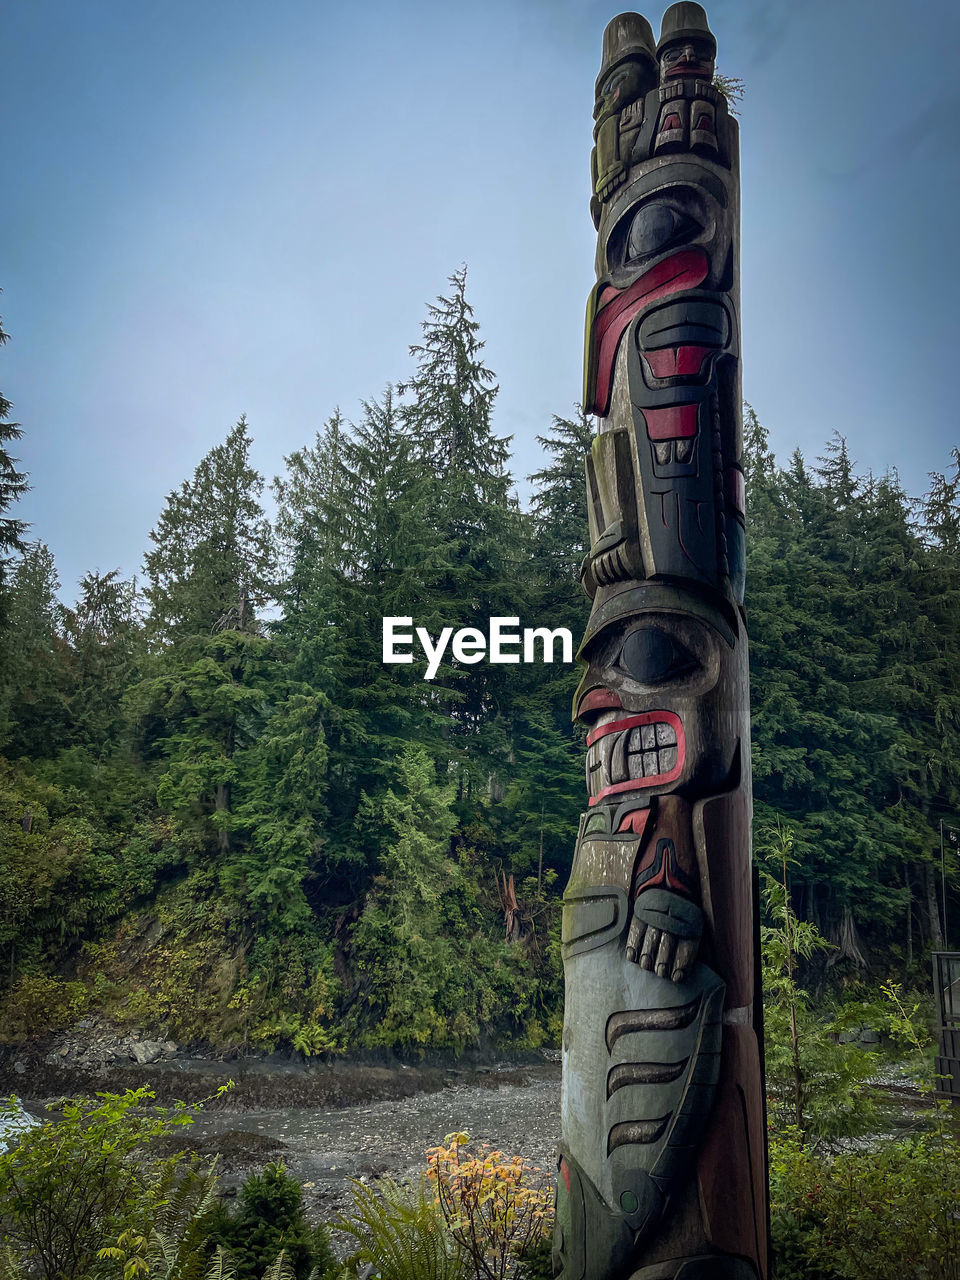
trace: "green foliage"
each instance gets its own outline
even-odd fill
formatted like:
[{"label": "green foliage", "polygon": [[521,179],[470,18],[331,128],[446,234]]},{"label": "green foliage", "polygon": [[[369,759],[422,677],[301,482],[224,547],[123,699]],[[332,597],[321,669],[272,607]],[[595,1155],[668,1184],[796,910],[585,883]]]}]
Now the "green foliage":
[{"label": "green foliage", "polygon": [[372,1188],[358,1182],[353,1183],[353,1212],[347,1216],[341,1215],[337,1225],[356,1240],[359,1247],[350,1261],[354,1263],[372,1263],[380,1280],[466,1280],[470,1273],[463,1251],[450,1234],[429,1183],[423,1178],[416,1189],[383,1178]]},{"label": "green foliage", "polygon": [[493,1012],[489,975],[470,964],[477,921],[477,903],[472,901],[461,862],[451,858],[450,841],[457,822],[451,808],[452,790],[438,785],[433,764],[423,748],[409,748],[395,765],[395,785],[375,800],[365,796],[357,819],[371,846],[377,850],[381,873],[375,877],[353,936],[353,952],[364,1009],[362,1023],[370,1026],[369,1041],[387,1045],[465,1043],[477,1032],[479,1020]]},{"label": "green foliage", "polygon": [[777,466],[755,414],[746,415],[745,448],[749,505],[747,606],[750,620],[754,788],[758,820],[793,822],[797,863],[791,890],[798,915],[815,923],[836,947],[820,961],[843,977],[870,964],[873,950],[916,978],[923,950],[941,945],[940,909],[932,871],[939,854],[938,814],[955,811],[960,797],[960,706],[955,655],[960,639],[955,555],[948,549],[960,512],[951,482],[939,476],[922,504],[910,504],[895,475],[859,477],[842,438],[836,437],[812,471],[798,452],[786,470]]},{"label": "green foliage", "polygon": [[553,1266],[553,1254],[552,1241],[550,1237],[546,1237],[522,1251],[518,1256],[518,1264],[516,1274],[518,1280],[553,1280],[554,1273]]},{"label": "green foliage", "polygon": [[729,109],[733,115],[739,115],[738,107],[745,95],[745,82],[741,77],[729,76],[715,72],[712,83],[726,101]]},{"label": "green foliage", "polygon": [[[20,439],[22,435],[20,425],[10,420],[11,403],[0,394],[0,627],[5,622],[6,580],[10,553],[23,550],[23,537],[26,527],[23,521],[5,513],[28,490],[27,475],[16,468],[17,459],[10,455],[7,445]],[[4,344],[9,337],[0,324],[0,345]]]},{"label": "green foliage", "polygon": [[192,478],[167,496],[165,509],[150,536],[155,548],[145,556],[144,568],[149,580],[145,593],[150,606],[149,633],[159,641],[226,630],[246,631],[255,625],[256,612],[270,597],[275,564],[270,527],[259,504],[264,481],[249,464],[250,439],[245,418],[241,418],[225,439],[202,459]]},{"label": "green foliage", "polygon": [[156,900],[149,915],[126,916],[111,941],[89,950],[88,966],[113,984],[105,1008],[117,1022],[151,1029],[187,1042],[214,1037],[232,1025],[229,1009],[233,991],[246,972],[242,918],[235,902],[217,893],[215,875],[199,869],[175,886],[163,892]]},{"label": "green foliage", "polygon": [[761,954],[764,1000],[765,1066],[771,1114],[778,1128],[793,1125],[801,1141],[849,1137],[868,1131],[877,1114],[874,1096],[864,1085],[877,1070],[879,1056],[839,1037],[848,1026],[864,1021],[865,1010],[848,1003],[833,1019],[814,1007],[810,994],[798,984],[799,966],[830,946],[813,924],[798,919],[789,902],[788,870],[794,867],[792,830],[780,825],[759,837],[759,848],[778,875],[761,870],[765,915],[772,923],[761,925]]},{"label": "green foliage", "polygon": [[119,1280],[135,1280],[138,1275],[151,1275],[162,1280],[225,1280],[224,1255],[215,1253],[212,1263],[209,1259],[209,1228],[217,1203],[217,1177],[213,1168],[167,1161],[161,1166],[150,1196],[150,1218],[142,1228],[129,1227],[118,1236],[116,1243],[98,1249],[98,1259],[106,1265],[100,1271]]},{"label": "green foliage", "polygon": [[[495,429],[497,393],[461,268],[428,310],[407,380],[362,403],[353,423],[336,409],[311,444],[292,453],[273,485],[278,517],[271,528],[243,419],[168,498],[152,532],[143,593],[113,572],[86,574],[72,607],[61,602],[54,558],[40,542],[22,548],[0,592],[0,750],[0,982],[8,990],[23,979],[84,981],[89,1006],[171,1035],[324,1054],[355,1045],[460,1047],[493,1035],[532,1045],[558,1041],[561,1003],[558,891],[567,878],[583,796],[581,732],[569,723],[575,666],[465,663],[447,653],[433,682],[422,681],[422,665],[381,662],[381,618],[410,615],[435,636],[444,624],[486,626],[490,615],[580,633],[588,608],[577,579],[587,540],[583,462],[593,428],[581,412],[552,420],[526,512],[514,497],[507,439]],[[844,1014],[814,1017],[808,986],[823,1013],[826,991],[893,974],[911,984],[929,981],[924,954],[942,942],[942,915],[960,920],[957,860],[948,849],[945,905],[939,883],[939,822],[960,808],[960,451],[919,502],[909,501],[895,476],[860,476],[839,436],[813,466],[797,452],[785,468],[773,457],[763,426],[749,407],[745,419],[756,824],[790,831],[793,861],[782,900],[768,899],[771,1077],[796,1120],[796,1067],[808,1093],[799,1110],[816,1141],[865,1121],[862,1051],[836,1044]],[[41,983],[17,988],[9,1035],[64,1024],[83,996]],[[0,401],[0,509],[20,483],[3,462],[5,402]],[[786,975],[778,941],[789,928],[797,965]]]},{"label": "green foliage", "polygon": [[66,730],[69,681],[67,665],[68,651],[63,637],[65,612],[57,597],[60,584],[52,554],[46,545],[36,541],[25,546],[19,559],[14,563],[4,595],[5,627],[0,637],[0,747],[11,757],[45,758],[54,753]]},{"label": "green foliage", "polygon": [[86,986],[80,982],[68,982],[38,974],[20,979],[7,993],[0,1016],[0,1040],[19,1041],[41,1036],[49,1031],[61,1029],[72,1024],[86,1008],[89,998]]},{"label": "green foliage", "polygon": [[155,1221],[169,1233],[186,1227],[192,1206],[204,1204],[211,1185],[208,1175],[178,1157],[161,1160],[143,1158],[153,1142],[191,1120],[184,1103],[171,1108],[146,1108],[153,1095],[144,1088],[122,1094],[100,1094],[97,1101],[67,1100],[60,1105],[60,1118],[23,1130],[16,1146],[0,1154],[0,1240],[20,1258],[29,1272],[71,1280],[107,1274],[106,1264],[98,1259],[100,1249],[113,1249],[119,1236],[133,1225],[144,1236]]},{"label": "green foliage", "polygon": [[34,973],[52,958],[66,954],[95,925],[111,915],[120,905],[117,881],[117,837],[107,827],[88,794],[77,788],[44,779],[42,772],[25,765],[10,765],[0,758],[0,946],[4,952],[6,977],[13,982],[19,972]]},{"label": "green foliage", "polygon": [[281,1255],[291,1275],[298,1280],[307,1280],[312,1274],[321,1275],[336,1264],[327,1233],[323,1227],[310,1227],[304,1215],[301,1185],[287,1173],[282,1164],[276,1163],[267,1166],[261,1173],[251,1174],[243,1184],[235,1210],[229,1210],[222,1204],[214,1208],[206,1225],[207,1244],[224,1248],[236,1280],[258,1280]]},{"label": "green foliage", "polygon": [[960,1273],[960,1222],[955,1211],[960,1191],[960,1144],[944,1119],[934,1132],[882,1145],[866,1151],[849,1151],[824,1159],[803,1143],[798,1132],[788,1130],[774,1139],[770,1150],[772,1233],[778,1280],[883,1280],[899,1275],[934,1280],[956,1280]]}]

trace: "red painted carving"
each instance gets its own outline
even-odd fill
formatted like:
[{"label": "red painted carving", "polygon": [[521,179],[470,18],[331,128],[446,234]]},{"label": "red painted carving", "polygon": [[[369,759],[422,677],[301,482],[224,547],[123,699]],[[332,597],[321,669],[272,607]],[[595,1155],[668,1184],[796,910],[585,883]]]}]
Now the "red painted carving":
[{"label": "red painted carving", "polygon": [[646,422],[649,438],[654,441],[659,441],[694,437],[697,432],[698,403],[670,406],[659,409],[646,408],[642,410]]},{"label": "red painted carving", "polygon": [[644,351],[643,356],[655,377],[660,378],[679,376],[695,376],[700,374],[705,359],[713,353],[714,348],[696,345],[687,345],[674,348],[666,348],[656,351]]},{"label": "red painted carving", "polygon": [[698,889],[699,871],[692,838],[691,807],[685,799],[674,794],[655,798],[651,803],[655,808],[655,820],[651,825],[648,839],[634,871],[633,884],[633,898],[653,888],[665,888],[699,900],[700,896]]},{"label": "red painted carving", "polygon": [[650,809],[640,809],[631,812],[623,817],[618,828],[618,833],[634,833],[638,835],[642,835],[650,815]]},{"label": "red painted carving", "polygon": [[575,718],[579,718],[588,712],[609,709],[622,709],[622,704],[618,695],[605,688],[595,688],[585,695],[578,705]]},{"label": "red painted carving", "polygon": [[609,407],[614,361],[621,337],[635,315],[651,301],[699,286],[709,273],[709,261],[703,249],[695,247],[671,255],[644,273],[627,289],[618,292],[608,285],[598,297],[600,305],[593,327],[593,340],[597,372],[592,403],[585,406],[585,412],[605,416]]}]

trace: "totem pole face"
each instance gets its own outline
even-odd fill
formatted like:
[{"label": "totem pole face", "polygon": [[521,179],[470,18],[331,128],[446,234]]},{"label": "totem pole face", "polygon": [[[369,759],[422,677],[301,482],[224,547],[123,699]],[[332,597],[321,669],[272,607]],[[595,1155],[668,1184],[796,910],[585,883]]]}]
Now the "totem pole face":
[{"label": "totem pole face", "polygon": [[738,254],[739,208],[737,129],[713,80],[716,45],[700,5],[683,2],[667,10],[654,56],[650,26],[638,14],[619,15],[606,28],[595,112],[592,213],[598,229],[597,284],[588,302],[584,407],[601,421],[586,468],[591,549],[581,575],[593,608],[579,656],[586,668],[574,701],[574,715],[587,729],[586,803],[564,905],[563,944],[566,991],[561,1153],[555,1262],[562,1280],[757,1280],[765,1275],[764,1146],[754,982],[746,635],[743,624],[743,488],[740,419]]}]

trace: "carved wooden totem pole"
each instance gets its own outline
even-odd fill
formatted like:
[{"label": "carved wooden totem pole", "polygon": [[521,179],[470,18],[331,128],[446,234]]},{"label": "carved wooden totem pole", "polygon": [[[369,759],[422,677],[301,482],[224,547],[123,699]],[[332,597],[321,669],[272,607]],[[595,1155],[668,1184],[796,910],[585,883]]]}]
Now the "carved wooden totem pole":
[{"label": "carved wooden totem pole", "polygon": [[599,231],[597,275],[587,314],[585,411],[601,419],[586,470],[591,548],[581,573],[593,606],[580,654],[586,666],[573,712],[587,728],[587,810],[582,818],[564,908],[565,1005],[561,1149],[554,1265],[564,1280],[762,1280],[767,1270],[766,1160],[750,841],[751,797],[747,646],[743,615],[744,531],[739,354],[739,131],[713,81],[716,43],[700,5],[680,2],[666,11],[658,44],[645,17],[627,12],[607,25],[596,92],[592,212]]}]

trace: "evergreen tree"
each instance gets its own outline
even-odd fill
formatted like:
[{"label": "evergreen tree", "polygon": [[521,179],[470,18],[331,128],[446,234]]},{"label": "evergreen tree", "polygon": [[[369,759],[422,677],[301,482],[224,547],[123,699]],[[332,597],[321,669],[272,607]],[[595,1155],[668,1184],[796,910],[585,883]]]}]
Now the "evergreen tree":
[{"label": "evergreen tree", "polygon": [[220,1203],[208,1217],[209,1231],[207,1238],[209,1247],[222,1246],[228,1253],[232,1272],[238,1280],[261,1280],[282,1250],[289,1273],[297,1280],[307,1280],[310,1275],[321,1277],[336,1265],[325,1227],[310,1227],[304,1214],[302,1186],[279,1162],[265,1166],[262,1172],[249,1174],[242,1186],[233,1213]]},{"label": "evergreen tree", "polygon": [[[4,622],[4,611],[6,603],[6,584],[10,566],[10,555],[25,551],[23,536],[27,525],[22,521],[4,513],[28,490],[27,475],[16,468],[17,461],[9,452],[7,446],[10,442],[19,440],[22,436],[20,424],[10,421],[11,402],[0,394],[0,627]],[[0,345],[5,344],[9,336],[0,325]]]},{"label": "evergreen tree", "polygon": [[[510,711],[513,748],[506,801],[510,818],[504,841],[512,851],[511,866],[521,875],[535,870],[541,884],[545,867],[568,873],[578,815],[583,803],[582,774],[583,734],[571,724],[571,701],[581,673],[578,666],[535,664],[523,667]],[[554,416],[550,435],[537,437],[551,461],[529,478],[535,486],[531,504],[532,538],[524,591],[536,623],[551,630],[566,626],[574,637],[581,635],[590,608],[579,581],[579,569],[589,547],[583,462],[594,437],[591,423],[578,407],[575,419]]]},{"label": "evergreen tree", "polygon": [[311,607],[319,590],[332,573],[343,570],[347,536],[343,512],[348,496],[342,485],[351,478],[341,465],[341,443],[347,426],[337,408],[312,445],[295,451],[285,459],[286,474],[274,478],[272,489],[277,502],[276,534],[280,563],[279,597],[285,619],[292,621],[300,611]]},{"label": "evergreen tree", "polygon": [[452,522],[468,533],[468,515],[482,516],[488,504],[504,505],[509,485],[506,469],[509,441],[494,435],[490,423],[498,389],[493,372],[482,364],[483,341],[479,337],[479,325],[466,298],[466,265],[450,275],[451,297],[439,296],[428,308],[428,318],[423,324],[423,343],[410,345],[410,353],[417,358],[417,369],[405,389],[415,400],[407,415],[416,431],[420,454],[437,476],[453,483],[445,489]]},{"label": "evergreen tree", "polygon": [[[450,621],[486,632],[491,616],[515,616],[516,602],[522,597],[521,576],[527,536],[526,523],[510,494],[509,439],[495,435],[491,423],[497,389],[494,374],[483,364],[478,322],[466,297],[466,266],[449,277],[452,292],[429,306],[421,343],[410,346],[417,368],[405,389],[412,399],[405,415],[417,457],[432,481],[430,504],[432,519],[445,549],[445,569],[436,586],[436,613]],[[504,769],[506,746],[504,727],[497,719],[513,682],[510,666],[485,663],[469,665],[446,661],[436,684],[445,690],[445,711],[451,724],[446,746],[459,772],[458,792],[462,798],[480,797],[487,789],[491,772]]]},{"label": "evergreen tree", "polygon": [[0,746],[10,758],[24,756],[36,759],[50,759],[63,745],[68,718],[69,650],[64,635],[66,614],[58,599],[59,581],[52,553],[42,542],[28,543],[20,559],[14,563],[8,598],[8,626],[0,642]]},{"label": "evergreen tree", "polygon": [[120,579],[118,569],[104,574],[94,570],[80,581],[81,594],[73,610],[65,610],[64,629],[70,648],[70,676],[67,708],[69,744],[83,747],[97,757],[111,756],[128,735],[128,718],[123,707],[123,695],[135,676],[140,650],[141,631],[135,584]]},{"label": "evergreen tree", "polygon": [[264,481],[249,464],[250,436],[243,416],[221,444],[214,448],[202,459],[192,479],[167,496],[166,505],[150,538],[155,547],[143,559],[148,582],[145,593],[150,606],[148,624],[152,635],[161,642],[178,637],[228,630],[251,633],[257,630],[257,612],[271,598],[275,561],[270,525],[259,502]]},{"label": "evergreen tree", "polygon": [[131,704],[141,717],[145,750],[165,757],[169,768],[158,785],[159,803],[213,825],[221,852],[229,849],[233,821],[231,795],[238,778],[237,752],[257,739],[267,713],[265,688],[270,682],[271,644],[262,634],[256,610],[269,600],[275,561],[270,527],[259,501],[264,481],[249,465],[250,438],[243,417],[223,442],[203,457],[192,478],[170,495],[151,538],[156,548],[145,556],[150,633],[162,644],[150,675],[130,692]]}]

